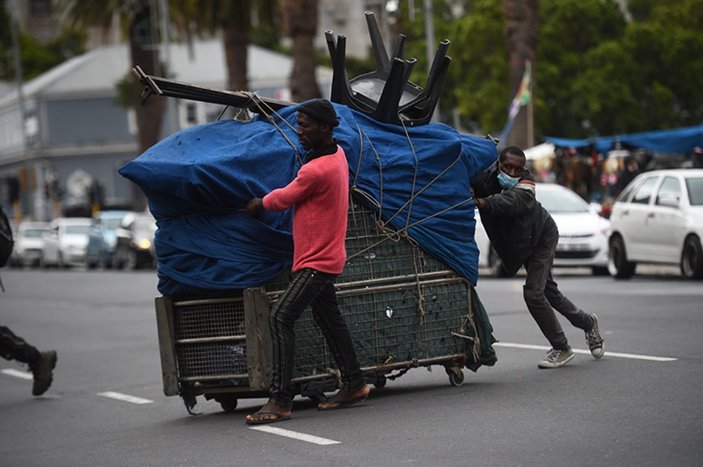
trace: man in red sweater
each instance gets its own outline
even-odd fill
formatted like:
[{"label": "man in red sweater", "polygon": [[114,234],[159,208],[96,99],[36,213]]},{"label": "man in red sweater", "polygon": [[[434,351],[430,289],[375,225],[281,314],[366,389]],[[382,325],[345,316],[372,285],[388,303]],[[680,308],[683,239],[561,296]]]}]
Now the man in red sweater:
[{"label": "man in red sweater", "polygon": [[247,424],[271,423],[290,418],[293,396],[291,384],[295,349],[294,324],[308,306],[312,305],[313,316],[323,335],[341,373],[343,386],[331,400],[318,405],[321,410],[335,409],[364,400],[370,392],[369,386],[364,383],[350,334],[338,308],[334,284],[335,278],[342,272],[346,258],[345,239],[347,226],[349,175],[345,153],[332,137],[332,129],[339,124],[335,109],[328,100],[313,99],[298,106],[297,133],[302,147],[307,151],[306,160],[293,181],[285,187],[274,190],[262,198],[252,198],[246,206],[246,212],[253,216],[262,209],[280,211],[293,208],[293,239],[294,243],[293,280],[272,309],[269,321],[273,344],[273,373],[269,401],[257,412],[246,417]]}]

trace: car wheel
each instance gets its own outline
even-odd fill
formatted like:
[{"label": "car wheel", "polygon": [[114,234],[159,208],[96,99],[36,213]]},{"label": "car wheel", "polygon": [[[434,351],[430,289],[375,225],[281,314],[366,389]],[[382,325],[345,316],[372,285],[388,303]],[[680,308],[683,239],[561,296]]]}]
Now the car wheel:
[{"label": "car wheel", "polygon": [[595,276],[605,276],[609,275],[609,272],[608,267],[604,266],[595,266],[593,267],[592,268],[592,274]]},{"label": "car wheel", "polygon": [[700,239],[694,235],[690,235],[684,242],[680,266],[682,274],[689,279],[699,279],[703,278],[703,250]]},{"label": "car wheel", "polygon": [[633,276],[636,268],[636,263],[628,261],[624,242],[620,236],[618,235],[612,237],[609,243],[608,270],[611,276],[620,279],[628,279]]}]

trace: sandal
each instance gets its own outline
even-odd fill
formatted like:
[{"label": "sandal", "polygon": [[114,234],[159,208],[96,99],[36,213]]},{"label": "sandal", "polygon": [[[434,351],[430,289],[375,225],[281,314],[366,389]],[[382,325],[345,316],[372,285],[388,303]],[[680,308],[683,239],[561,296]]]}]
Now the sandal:
[{"label": "sandal", "polygon": [[370,387],[365,384],[362,387],[354,391],[350,391],[345,389],[340,389],[336,395],[329,401],[320,403],[318,406],[318,410],[332,410],[348,406],[362,401],[366,399],[370,392]]},{"label": "sandal", "polygon": [[268,401],[263,407],[253,414],[247,415],[245,419],[248,425],[257,425],[274,423],[279,421],[291,419],[291,409],[282,407],[272,401]]}]

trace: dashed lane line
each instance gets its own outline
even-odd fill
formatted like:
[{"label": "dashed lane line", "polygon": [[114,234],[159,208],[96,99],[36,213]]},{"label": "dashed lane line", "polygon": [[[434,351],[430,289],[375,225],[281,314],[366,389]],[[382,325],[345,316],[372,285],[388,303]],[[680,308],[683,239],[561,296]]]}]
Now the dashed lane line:
[{"label": "dashed lane line", "polygon": [[31,373],[23,371],[12,369],[4,369],[3,368],[2,373],[6,375],[15,377],[28,380],[32,380],[33,379],[33,375]]},{"label": "dashed lane line", "polygon": [[108,391],[106,392],[97,393],[98,396],[100,396],[122,401],[129,402],[135,404],[148,404],[154,402],[151,400],[129,395],[117,392]]},{"label": "dashed lane line", "polygon": [[[677,361],[677,358],[655,356],[636,354],[606,351],[604,356],[622,358],[650,361],[667,362]],[[496,342],[492,346],[500,347],[547,351],[551,350],[551,347],[547,346],[522,344],[505,342]],[[590,355],[590,351],[581,349],[572,349],[574,353],[585,354]]]},{"label": "dashed lane line", "polygon": [[341,442],[316,436],[275,427],[267,426],[254,426],[249,429],[276,435],[320,445],[328,445],[341,444]]}]

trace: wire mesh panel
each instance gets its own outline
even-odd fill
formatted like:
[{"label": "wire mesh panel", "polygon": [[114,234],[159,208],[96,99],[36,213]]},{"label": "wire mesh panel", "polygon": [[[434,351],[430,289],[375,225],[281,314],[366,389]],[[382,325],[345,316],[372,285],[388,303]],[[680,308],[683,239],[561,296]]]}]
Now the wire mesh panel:
[{"label": "wire mesh panel", "polygon": [[[466,341],[453,336],[452,332],[463,333],[470,312],[470,285],[464,281],[452,279],[441,281],[431,281],[411,283],[405,282],[384,286],[383,290],[375,291],[364,287],[354,290],[346,291],[338,297],[339,306],[351,333],[359,361],[362,367],[374,366],[426,358],[441,357],[466,352]],[[306,311],[296,326],[296,376],[314,373],[335,365],[314,323],[310,312]]]},{"label": "wire mesh panel", "polygon": [[243,301],[239,298],[228,301],[213,300],[176,303],[174,309],[175,339],[179,340],[185,339],[219,337],[245,334],[245,321]]},{"label": "wire mesh panel", "polygon": [[219,342],[215,343],[177,344],[178,356],[179,376],[183,378],[206,377],[248,374],[247,365],[246,346],[245,342]]},{"label": "wire mesh panel", "polygon": [[239,374],[247,374],[247,359],[245,335],[245,321],[244,308],[242,299],[220,300],[215,299],[178,303],[174,305],[174,328],[179,377],[185,378],[208,377]]},{"label": "wire mesh panel", "polygon": [[376,217],[371,210],[353,201],[349,210],[346,242],[347,258],[344,271],[337,281],[339,283],[372,279],[386,278],[447,270],[448,266],[425,252],[405,236],[401,236],[389,226],[383,228],[376,223]]}]

